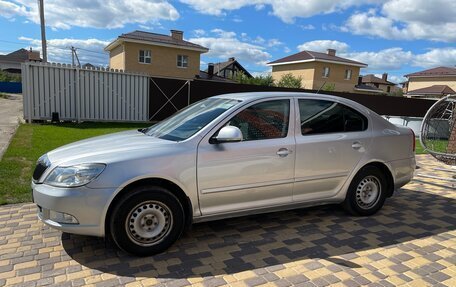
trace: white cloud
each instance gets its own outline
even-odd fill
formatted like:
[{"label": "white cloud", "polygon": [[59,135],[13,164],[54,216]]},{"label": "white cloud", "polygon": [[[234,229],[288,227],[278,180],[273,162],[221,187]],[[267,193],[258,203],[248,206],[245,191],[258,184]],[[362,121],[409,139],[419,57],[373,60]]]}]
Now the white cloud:
[{"label": "white cloud", "polygon": [[304,30],[314,30],[315,28],[316,27],[311,24],[306,24],[308,25],[301,25],[300,27]]},{"label": "white cloud", "polygon": [[361,1],[353,0],[308,0],[304,1],[300,0],[230,0],[218,1],[196,0],[180,0],[180,1],[189,5],[201,13],[213,15],[223,15],[227,11],[236,10],[246,6],[254,6],[256,10],[262,10],[267,5],[272,6],[272,14],[278,17],[283,21],[289,23],[293,22],[295,18],[300,17],[304,18],[313,16],[319,14],[327,14],[346,9],[350,7],[365,4],[379,3],[383,0],[365,0]]},{"label": "white cloud", "polygon": [[375,52],[352,52],[342,53],[340,56],[344,57],[365,63],[369,65],[369,70],[396,70],[400,69],[405,65],[410,63],[414,57],[413,53],[409,51],[405,51],[401,48],[390,48],[382,50]]},{"label": "white cloud", "polygon": [[342,31],[348,32],[359,35],[363,35],[374,36],[388,39],[405,40],[414,40],[421,39],[448,42],[456,42],[456,12],[456,1],[452,0],[437,0],[433,1],[423,0],[389,0],[384,3],[380,12],[372,9],[367,12],[357,12],[350,17],[342,28]]},{"label": "white cloud", "polygon": [[368,64],[367,70],[374,71],[384,71],[399,70],[406,66],[411,66],[423,68],[430,68],[440,66],[452,66],[456,65],[456,48],[451,47],[441,48],[429,48],[425,53],[414,53],[410,51],[405,51],[403,48],[397,47],[390,48],[377,51],[352,51],[347,43],[330,40],[317,40],[304,43],[298,46],[299,51],[305,50],[325,52],[327,48],[332,48],[337,50],[337,55],[343,57]]},{"label": "white cloud", "polygon": [[307,50],[319,52],[326,52],[327,49],[336,49],[338,53],[341,52],[346,52],[350,46],[346,43],[334,40],[315,40],[313,41],[306,42],[298,46],[297,47],[299,51]]},{"label": "white cloud", "polygon": [[284,45],[284,43],[277,39],[273,38],[273,39],[268,40],[267,45],[269,47],[275,47],[279,46]]},{"label": "white cloud", "polygon": [[[179,13],[171,4],[164,0],[154,0],[150,1],[144,0],[80,0],[76,1],[56,0],[45,1],[45,11],[46,25],[59,29],[68,29],[74,26],[83,27],[106,28],[120,28],[130,23],[138,23],[142,24],[151,23],[156,23],[160,20],[177,20],[179,17]],[[0,16],[11,19],[17,16],[22,16],[27,18],[34,23],[39,23],[39,15],[37,2],[32,0],[0,0]]]},{"label": "white cloud", "polygon": [[[87,62],[95,65],[108,66],[109,54],[103,51],[103,48],[111,42],[109,41],[94,39],[73,39],[65,38],[63,39],[48,39],[47,43],[48,61],[52,62],[67,63],[71,63],[71,52],[70,47],[72,46],[78,48],[77,54],[82,65]],[[19,37],[19,40],[29,43],[35,51],[36,50],[41,51],[41,40],[25,37]]]},{"label": "white cloud", "polygon": [[225,62],[230,57],[234,57],[247,65],[250,64],[259,65],[263,65],[270,60],[271,56],[268,52],[266,52],[264,47],[251,43],[249,43],[237,37],[236,33],[219,29],[212,29],[212,34],[205,37],[190,38],[189,41],[209,48],[209,52],[202,55],[205,57],[217,58]]},{"label": "white cloud", "polygon": [[202,36],[206,34],[205,30],[201,29],[197,29],[193,31],[194,35],[198,37]]},{"label": "white cloud", "polygon": [[428,49],[427,53],[420,54],[415,57],[412,63],[412,65],[416,66],[425,67],[447,66],[456,66],[456,48],[434,48],[432,49]]}]

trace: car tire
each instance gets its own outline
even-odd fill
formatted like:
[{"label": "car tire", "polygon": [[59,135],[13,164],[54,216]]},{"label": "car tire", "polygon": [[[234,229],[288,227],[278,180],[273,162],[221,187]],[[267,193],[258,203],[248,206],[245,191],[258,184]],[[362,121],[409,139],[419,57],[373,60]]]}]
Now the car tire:
[{"label": "car tire", "polygon": [[374,166],[366,166],[359,171],[353,179],[348,189],[346,197],[343,203],[344,208],[349,214],[357,216],[367,216],[372,215],[382,208],[386,198],[387,188],[387,181],[385,176],[380,169]]},{"label": "car tire", "polygon": [[182,234],[185,226],[185,217],[183,208],[176,196],[166,189],[158,186],[144,186],[131,190],[117,203],[110,216],[110,233],[113,240],[119,248],[129,253],[140,256],[148,256],[163,252],[169,248]]}]

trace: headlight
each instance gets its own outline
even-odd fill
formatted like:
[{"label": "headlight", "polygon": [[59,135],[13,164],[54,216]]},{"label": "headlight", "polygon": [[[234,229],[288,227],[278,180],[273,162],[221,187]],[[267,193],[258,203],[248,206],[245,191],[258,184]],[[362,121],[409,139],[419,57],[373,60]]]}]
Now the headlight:
[{"label": "headlight", "polygon": [[56,167],[47,177],[44,182],[44,183],[55,186],[64,187],[73,187],[82,186],[89,183],[99,175],[104,169],[106,165],[104,164],[83,164],[79,165],[64,167]]}]

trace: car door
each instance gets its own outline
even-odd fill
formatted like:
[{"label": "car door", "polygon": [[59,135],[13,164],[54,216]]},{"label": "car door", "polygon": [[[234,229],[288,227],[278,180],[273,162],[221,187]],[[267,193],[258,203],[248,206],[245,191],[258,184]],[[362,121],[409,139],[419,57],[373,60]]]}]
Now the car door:
[{"label": "car door", "polygon": [[297,99],[297,107],[299,115],[299,120],[296,124],[296,155],[295,184],[293,192],[293,202],[323,199],[335,195],[340,189],[352,171],[364,155],[370,144],[371,138],[371,128],[368,124],[368,120],[366,116],[352,108],[343,104],[328,100],[312,99]]},{"label": "car door", "polygon": [[[290,120],[294,114],[294,106],[289,98],[283,98],[257,101],[249,105],[219,125],[201,141],[198,147],[197,164],[197,172],[200,207],[203,215],[235,212],[288,203],[292,202],[292,191],[294,176],[294,151],[295,147],[294,132],[294,120]],[[237,126],[243,133],[243,140],[239,142],[221,143],[211,143],[211,137],[215,137],[220,129],[227,125]]]}]

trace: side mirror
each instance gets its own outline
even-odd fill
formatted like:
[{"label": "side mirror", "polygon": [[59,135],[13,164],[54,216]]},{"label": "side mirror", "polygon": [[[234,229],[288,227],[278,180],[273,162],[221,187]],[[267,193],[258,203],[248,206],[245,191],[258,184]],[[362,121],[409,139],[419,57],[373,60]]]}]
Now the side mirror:
[{"label": "side mirror", "polygon": [[235,142],[239,142],[243,140],[243,136],[241,130],[238,128],[234,126],[225,126],[220,130],[218,134],[215,138],[216,143]]}]

